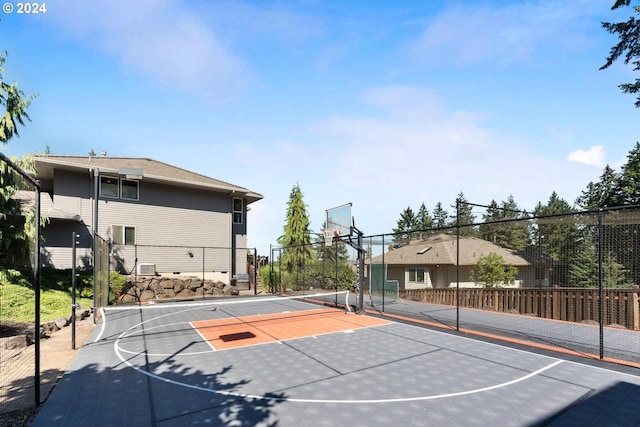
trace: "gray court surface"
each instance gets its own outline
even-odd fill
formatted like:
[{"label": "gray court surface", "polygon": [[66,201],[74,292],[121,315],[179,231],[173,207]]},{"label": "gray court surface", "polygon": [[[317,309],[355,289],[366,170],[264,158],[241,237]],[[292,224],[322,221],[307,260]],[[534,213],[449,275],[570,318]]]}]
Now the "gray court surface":
[{"label": "gray court surface", "polygon": [[[209,306],[181,304],[178,310],[170,303],[158,309],[108,310],[45,403],[32,426],[189,426],[212,425],[246,426],[640,426],[640,372],[634,368],[624,368],[567,358],[551,353],[544,354],[503,346],[454,333],[395,322],[380,326],[227,350],[214,350],[191,325],[190,321],[255,313],[254,308],[218,306],[215,311]],[[260,314],[305,308],[308,303],[288,300],[260,308]]]}]

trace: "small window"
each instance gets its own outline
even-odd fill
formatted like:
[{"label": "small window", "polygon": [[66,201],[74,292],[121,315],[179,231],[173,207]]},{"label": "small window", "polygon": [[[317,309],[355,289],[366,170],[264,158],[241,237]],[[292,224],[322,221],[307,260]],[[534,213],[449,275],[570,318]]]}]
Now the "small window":
[{"label": "small window", "polygon": [[139,185],[138,181],[122,179],[121,182],[121,198],[131,200],[138,200],[139,196]]},{"label": "small window", "polygon": [[233,198],[233,223],[236,224],[242,224],[243,222],[243,200],[240,198]]},{"label": "small window", "polygon": [[420,283],[424,283],[425,281],[425,270],[423,269],[409,269],[409,282]]},{"label": "small window", "polygon": [[118,178],[113,177],[101,176],[100,179],[100,195],[104,197],[117,198],[119,197],[119,182]]},{"label": "small window", "polygon": [[135,245],[135,227],[118,225],[112,225],[112,233],[113,244],[120,245]]}]

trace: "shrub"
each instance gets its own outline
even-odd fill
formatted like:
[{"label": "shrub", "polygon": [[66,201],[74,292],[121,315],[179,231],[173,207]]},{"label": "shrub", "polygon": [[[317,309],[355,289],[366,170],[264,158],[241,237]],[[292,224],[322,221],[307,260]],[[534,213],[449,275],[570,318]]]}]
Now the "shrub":
[{"label": "shrub", "polygon": [[127,284],[127,280],[125,276],[117,272],[109,272],[109,304],[113,304],[117,303],[118,298],[120,297],[125,289]]}]

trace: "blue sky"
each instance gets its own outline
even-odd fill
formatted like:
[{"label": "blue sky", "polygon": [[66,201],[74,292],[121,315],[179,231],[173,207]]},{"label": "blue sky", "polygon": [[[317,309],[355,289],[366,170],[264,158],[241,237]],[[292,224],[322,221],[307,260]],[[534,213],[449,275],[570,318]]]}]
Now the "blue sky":
[{"label": "blue sky", "polygon": [[591,180],[597,180],[606,164],[618,169],[638,139],[639,122],[633,96],[622,94],[617,86],[637,78],[630,68],[619,63],[604,71],[599,70],[616,39],[602,29],[599,22],[628,19],[632,9],[610,11],[613,1],[321,1],[253,2],[188,0],[86,1],[46,1],[47,13],[36,15],[3,14],[0,24],[0,48],[9,51],[4,78],[18,82],[25,92],[40,94],[28,111],[33,121],[1,151],[17,156],[50,148],[54,154],[84,155],[92,150],[114,156],[148,157],[249,188],[264,195],[248,214],[249,244],[265,254],[282,233],[288,197],[294,184],[301,186],[314,231],[320,231],[326,209],[351,201],[356,225],[366,234],[389,233],[407,205],[416,210],[423,201],[430,212],[438,201],[451,212],[458,192],[479,205],[512,197],[525,210],[547,201],[553,190],[571,204]]}]

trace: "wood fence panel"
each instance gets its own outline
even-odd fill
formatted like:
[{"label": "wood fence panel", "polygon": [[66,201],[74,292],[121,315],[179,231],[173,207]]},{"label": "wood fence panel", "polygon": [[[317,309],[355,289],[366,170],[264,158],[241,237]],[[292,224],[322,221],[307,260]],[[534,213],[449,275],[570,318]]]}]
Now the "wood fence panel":
[{"label": "wood fence panel", "polygon": [[[485,309],[508,313],[534,314],[540,317],[571,322],[599,321],[599,290],[592,288],[495,288],[491,289],[477,288],[461,288],[459,298],[461,307]],[[605,289],[603,293],[602,316],[605,325],[621,325],[629,329],[640,330],[640,304],[637,289]],[[401,291],[401,298],[430,303],[456,306],[458,298],[455,289],[448,288],[444,289],[416,289]]]}]

